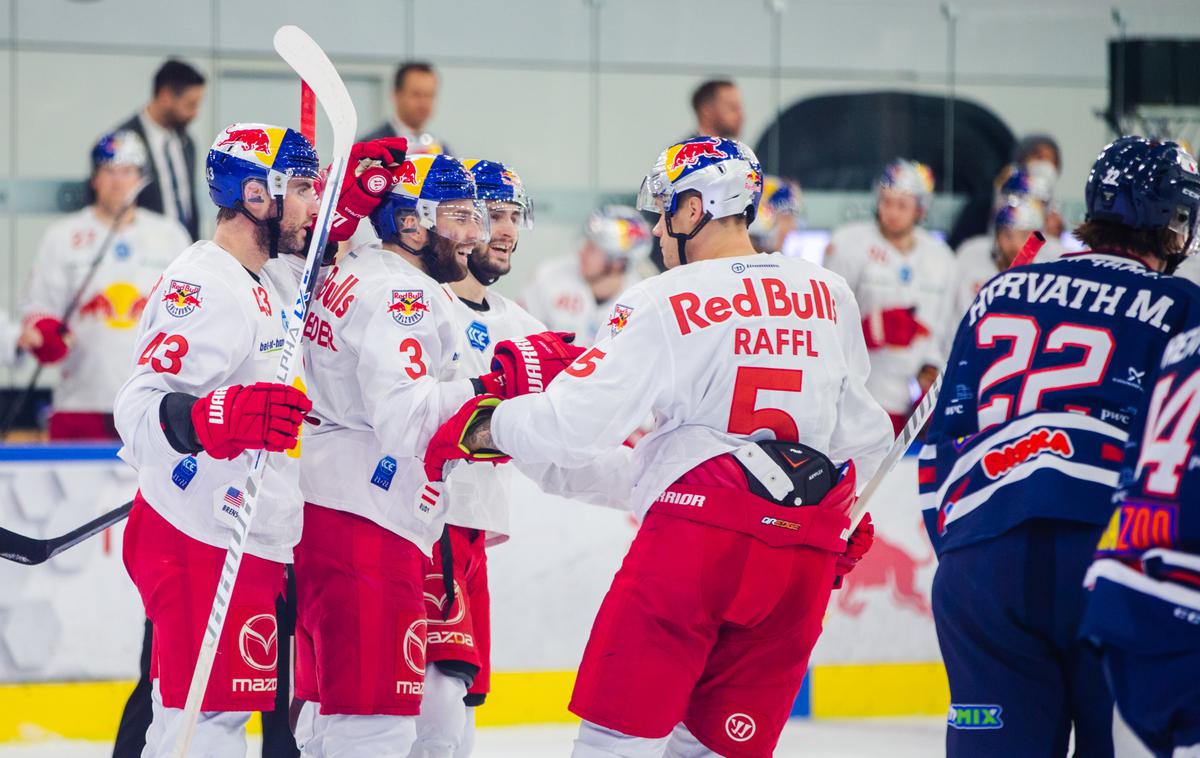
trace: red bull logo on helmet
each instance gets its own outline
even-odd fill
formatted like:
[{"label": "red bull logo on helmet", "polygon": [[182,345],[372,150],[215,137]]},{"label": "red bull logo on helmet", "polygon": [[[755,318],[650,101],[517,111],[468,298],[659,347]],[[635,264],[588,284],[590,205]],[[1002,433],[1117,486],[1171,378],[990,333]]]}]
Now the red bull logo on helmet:
[{"label": "red bull logo on helmet", "polygon": [[408,326],[418,323],[429,310],[423,290],[392,290],[392,301],[387,310],[397,323]]},{"label": "red bull logo on helmet", "polygon": [[246,151],[261,153],[265,155],[271,155],[272,153],[270,137],[265,129],[257,128],[240,128],[230,127],[225,130],[225,138],[218,141],[215,147],[236,146]]},{"label": "red bull logo on helmet", "polygon": [[199,296],[201,286],[177,280],[171,280],[162,299],[165,308],[170,315],[177,318],[186,316],[202,305]]},{"label": "red bull logo on helmet", "polygon": [[714,137],[703,139],[696,139],[673,146],[666,151],[666,170],[668,178],[672,181],[676,180],[686,169],[694,168],[705,158],[716,160],[730,158],[730,154],[721,149],[721,139]]},{"label": "red bull logo on helmet", "polygon": [[402,164],[397,173],[400,185],[406,193],[414,197],[419,197],[423,187],[424,181],[436,156],[428,155],[417,155]]}]

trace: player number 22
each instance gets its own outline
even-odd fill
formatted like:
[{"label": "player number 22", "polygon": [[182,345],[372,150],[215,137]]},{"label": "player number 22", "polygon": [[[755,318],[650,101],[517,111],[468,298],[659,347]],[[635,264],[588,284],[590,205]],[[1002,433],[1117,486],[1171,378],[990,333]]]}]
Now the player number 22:
[{"label": "player number 22", "polygon": [[156,373],[178,374],[182,366],[182,359],[189,349],[189,345],[185,337],[181,335],[168,335],[164,332],[160,332],[149,343],[139,358],[138,365],[144,365],[148,363]]}]

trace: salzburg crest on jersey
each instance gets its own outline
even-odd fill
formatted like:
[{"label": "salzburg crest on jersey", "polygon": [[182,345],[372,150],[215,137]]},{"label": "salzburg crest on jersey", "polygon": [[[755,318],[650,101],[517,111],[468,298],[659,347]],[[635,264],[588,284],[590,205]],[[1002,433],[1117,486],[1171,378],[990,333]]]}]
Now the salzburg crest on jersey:
[{"label": "salzburg crest on jersey", "polygon": [[171,280],[162,299],[168,313],[174,317],[182,317],[189,314],[198,307],[201,307],[201,300],[198,296],[202,286],[178,280]]},{"label": "salzburg crest on jersey", "polygon": [[624,329],[634,308],[617,303],[614,307],[613,313],[608,322],[611,334],[615,336]]},{"label": "salzburg crest on jersey", "polygon": [[422,289],[413,290],[392,290],[392,301],[387,310],[398,324],[410,326],[418,323],[429,309]]}]

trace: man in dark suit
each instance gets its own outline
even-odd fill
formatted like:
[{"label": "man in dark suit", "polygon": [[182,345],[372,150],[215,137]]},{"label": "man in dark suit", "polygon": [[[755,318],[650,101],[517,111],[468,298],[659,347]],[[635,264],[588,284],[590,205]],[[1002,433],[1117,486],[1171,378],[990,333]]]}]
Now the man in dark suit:
[{"label": "man in dark suit", "polygon": [[169,59],[158,69],[153,81],[153,97],[143,110],[118,126],[116,130],[131,130],[137,133],[146,145],[151,158],[147,174],[152,181],[138,197],[137,202],[139,206],[178,220],[188,231],[193,240],[198,239],[198,221],[195,187],[196,156],[194,143],[185,130],[198,112],[205,91],[205,78],[198,70],[181,61]]},{"label": "man in dark suit", "polygon": [[376,129],[361,137],[359,141],[368,141],[388,137],[405,137],[408,141],[408,154],[452,154],[445,141],[424,130],[425,125],[433,115],[438,89],[438,78],[434,67],[429,63],[421,61],[407,61],[398,66],[394,79],[393,96],[395,112]]}]

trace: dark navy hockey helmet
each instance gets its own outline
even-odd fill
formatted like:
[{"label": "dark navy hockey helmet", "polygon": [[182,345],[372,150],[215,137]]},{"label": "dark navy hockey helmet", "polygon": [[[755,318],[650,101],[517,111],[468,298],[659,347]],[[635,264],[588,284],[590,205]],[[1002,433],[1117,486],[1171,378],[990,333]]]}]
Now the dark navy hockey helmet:
[{"label": "dark navy hockey helmet", "polygon": [[1102,149],[1090,173],[1085,192],[1087,220],[1113,223],[1139,230],[1170,229],[1186,236],[1184,255],[1194,252],[1198,242],[1196,231],[1200,218],[1200,180],[1195,159],[1175,142],[1151,140],[1135,136],[1125,136]]}]

